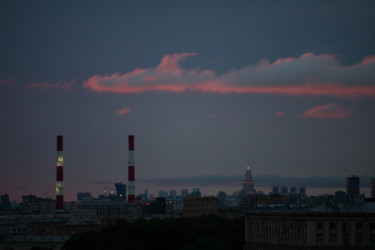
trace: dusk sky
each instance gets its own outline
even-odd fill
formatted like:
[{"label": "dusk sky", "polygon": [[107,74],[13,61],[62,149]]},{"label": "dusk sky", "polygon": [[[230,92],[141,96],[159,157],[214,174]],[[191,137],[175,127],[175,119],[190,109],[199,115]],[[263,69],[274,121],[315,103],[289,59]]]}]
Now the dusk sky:
[{"label": "dusk sky", "polygon": [[127,183],[127,139],[129,134],[135,134],[135,158],[136,194],[144,191],[136,188],[138,183],[169,181],[183,186],[188,177],[207,178],[219,185],[228,177],[238,176],[240,186],[246,165],[251,164],[254,177],[270,175],[285,177],[341,177],[345,186],[345,177],[354,175],[375,177],[375,1],[103,1],[0,1],[0,194],[8,193],[11,200],[20,199],[21,195],[30,194],[54,198],[56,169],[56,135],[64,135],[64,181],[67,200],[74,200],[77,192],[91,192],[95,195],[104,187],[119,181]]}]

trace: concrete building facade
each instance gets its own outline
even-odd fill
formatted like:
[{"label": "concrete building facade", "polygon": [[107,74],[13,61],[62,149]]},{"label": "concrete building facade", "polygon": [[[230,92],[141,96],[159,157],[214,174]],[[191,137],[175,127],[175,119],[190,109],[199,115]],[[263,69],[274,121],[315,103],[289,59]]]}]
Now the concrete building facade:
[{"label": "concrete building facade", "polygon": [[280,250],[299,249],[303,250],[328,249],[375,249],[375,218],[374,213],[315,213],[275,211],[252,211],[245,213],[245,231],[246,249],[257,250]]}]

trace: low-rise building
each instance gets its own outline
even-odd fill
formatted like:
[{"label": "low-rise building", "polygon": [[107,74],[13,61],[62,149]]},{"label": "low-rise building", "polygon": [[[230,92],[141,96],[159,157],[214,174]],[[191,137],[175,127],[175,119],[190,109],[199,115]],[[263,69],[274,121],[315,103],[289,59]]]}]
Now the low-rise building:
[{"label": "low-rise building", "polygon": [[375,212],[372,207],[372,203],[361,208],[355,207],[348,207],[341,211],[334,211],[331,209],[320,210],[313,206],[305,209],[301,208],[292,209],[288,208],[276,209],[257,209],[245,212],[245,232],[246,248],[250,250],[280,250],[299,249],[303,250],[328,249],[375,249]]},{"label": "low-rise building", "polygon": [[184,216],[195,216],[213,214],[218,214],[218,198],[216,197],[210,196],[206,196],[204,197],[186,197],[183,199],[184,207]]}]

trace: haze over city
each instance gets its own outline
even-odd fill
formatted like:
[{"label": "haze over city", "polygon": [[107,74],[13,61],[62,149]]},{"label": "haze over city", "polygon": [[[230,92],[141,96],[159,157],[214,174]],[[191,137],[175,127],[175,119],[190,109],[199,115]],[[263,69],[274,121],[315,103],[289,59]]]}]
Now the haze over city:
[{"label": "haze over city", "polygon": [[136,194],[153,185],[181,187],[210,186],[240,186],[246,165],[251,166],[256,185],[260,182],[263,186],[282,185],[284,180],[301,179],[315,187],[335,186],[344,188],[346,176],[361,175],[361,185],[369,186],[370,177],[375,176],[375,34],[375,2],[367,1],[285,1],[113,1],[79,1],[0,1],[0,135],[0,194],[7,193],[11,200],[20,200],[26,193],[55,199],[56,171],[56,135],[64,135],[64,172],[65,200],[75,200],[77,191],[99,194],[104,186],[112,187],[113,182],[127,182],[127,139],[129,134],[135,134]]}]

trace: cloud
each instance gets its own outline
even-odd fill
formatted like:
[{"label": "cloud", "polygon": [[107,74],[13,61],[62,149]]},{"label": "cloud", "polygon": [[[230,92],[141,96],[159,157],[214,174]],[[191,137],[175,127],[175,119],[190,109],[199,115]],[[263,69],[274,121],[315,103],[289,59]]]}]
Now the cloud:
[{"label": "cloud", "polygon": [[280,111],[275,111],[274,114],[274,116],[279,117],[284,116],[284,113]]},{"label": "cloud", "polygon": [[137,68],[130,72],[123,74],[118,72],[110,75],[94,75],[84,82],[84,88],[99,92],[106,92],[122,94],[127,93],[139,93],[147,91],[180,92],[191,91],[222,94],[229,93],[280,95],[288,95],[335,96],[345,98],[356,98],[364,96],[375,97],[375,56],[367,56],[360,62],[350,66],[342,65],[337,56],[324,54],[318,55],[306,53],[297,58],[280,58],[273,62],[264,59],[253,65],[249,65],[239,69],[234,69],[220,76],[213,70],[202,70],[198,68],[181,68],[182,61],[188,58],[197,56],[197,53],[180,53],[168,54],[162,58],[158,66],[144,69]]},{"label": "cloud", "polygon": [[[345,178],[336,176],[318,177],[284,177],[277,175],[261,175],[259,176],[254,176],[255,186],[265,187],[278,186],[293,186],[316,187],[345,187]],[[242,175],[234,176],[206,175],[204,176],[178,177],[172,178],[159,178],[139,179],[139,183],[151,184],[163,186],[207,186],[220,185],[231,186],[229,185],[237,186],[242,184],[243,179]],[[369,176],[360,176],[361,181],[360,183],[362,187],[370,187],[371,179]]]},{"label": "cloud", "polygon": [[40,89],[44,90],[55,89],[60,87],[65,90],[71,90],[75,89],[74,85],[76,82],[76,80],[71,80],[73,81],[67,82],[60,81],[55,83],[46,82],[28,83],[27,86],[28,88],[35,89]]},{"label": "cloud", "polygon": [[314,107],[309,109],[302,114],[300,114],[301,117],[316,118],[345,118],[350,117],[351,113],[343,108],[343,107],[334,103],[330,103],[330,104],[323,105]]},{"label": "cloud", "polygon": [[12,84],[13,83],[13,79],[6,79],[4,80],[0,79],[0,85],[5,84],[3,85],[8,84]]},{"label": "cloud", "polygon": [[119,115],[123,115],[127,114],[131,112],[131,109],[126,107],[123,108],[116,111]]}]

